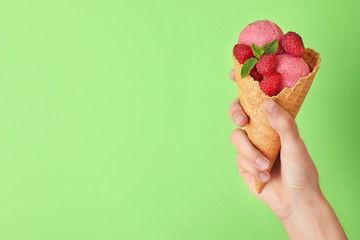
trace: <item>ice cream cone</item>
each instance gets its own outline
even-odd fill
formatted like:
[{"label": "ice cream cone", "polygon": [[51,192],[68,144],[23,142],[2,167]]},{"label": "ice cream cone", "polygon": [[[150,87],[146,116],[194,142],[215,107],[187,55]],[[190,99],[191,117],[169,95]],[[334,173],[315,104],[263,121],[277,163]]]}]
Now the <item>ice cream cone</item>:
[{"label": "ice cream cone", "polygon": [[[309,90],[315,76],[320,66],[320,58],[319,53],[307,47],[302,57],[309,67],[310,73],[306,76],[300,78],[294,87],[283,89],[278,95],[271,97],[264,94],[260,88],[258,80],[257,82],[249,75],[244,78],[241,78],[241,68],[242,66],[234,56],[233,57],[236,79],[241,104],[249,119],[248,123],[245,128],[248,136],[253,145],[267,157],[270,161],[269,173],[279,153],[281,145],[279,136],[273,128],[269,124],[262,110],[262,104],[266,99],[271,98],[281,107],[285,110],[295,119],[298,112]],[[266,183],[264,183],[255,179],[256,192],[260,193]]]}]

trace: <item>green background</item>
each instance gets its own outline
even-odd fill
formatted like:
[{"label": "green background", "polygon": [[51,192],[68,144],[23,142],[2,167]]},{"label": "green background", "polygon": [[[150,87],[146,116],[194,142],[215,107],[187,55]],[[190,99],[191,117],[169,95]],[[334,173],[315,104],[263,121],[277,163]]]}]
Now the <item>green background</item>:
[{"label": "green background", "polygon": [[86,0],[1,1],[0,9],[0,239],[8,240],[121,239],[286,239],[287,235],[281,224],[270,210],[250,193],[238,173],[235,161],[236,152],[228,138],[235,126],[228,117],[228,107],[237,94],[234,83],[229,80],[228,73],[232,66],[231,52],[241,30],[249,23],[259,19],[268,19],[277,23],[284,31],[296,31],[303,37],[305,45],[321,53],[322,65],[297,119],[300,131],[319,170],[322,189],[341,221],[350,239],[360,238],[360,229],[357,224],[360,213],[359,202],[359,149],[360,121],[359,104],[360,34],[358,13],[360,6],[358,1],[236,1],[150,1]]}]

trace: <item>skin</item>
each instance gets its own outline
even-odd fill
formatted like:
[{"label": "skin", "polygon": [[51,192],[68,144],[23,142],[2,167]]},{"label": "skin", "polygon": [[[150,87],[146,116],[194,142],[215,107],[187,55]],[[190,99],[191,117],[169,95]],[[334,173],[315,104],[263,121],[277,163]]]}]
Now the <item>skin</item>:
[{"label": "skin", "polygon": [[[270,99],[265,101],[262,107],[265,114],[271,126],[276,130],[280,137],[281,143],[281,149],[279,157],[274,166],[270,174],[266,171],[269,166],[269,162],[250,142],[245,131],[241,129],[236,129],[231,133],[230,140],[239,152],[236,157],[236,162],[239,169],[239,173],[246,183],[253,194],[268,206],[269,206],[282,223],[291,239],[347,239],[342,227],[332,208],[325,198],[320,189],[318,173],[313,161],[310,156],[304,143],[299,134],[296,123],[288,113],[281,108],[273,101]],[[243,127],[247,124],[248,118],[242,108],[238,97],[231,104],[229,110],[229,114],[234,123],[239,127]],[[254,183],[255,178],[267,183],[260,194],[256,194]],[[235,82],[235,77],[234,70],[231,70],[229,76]]]}]

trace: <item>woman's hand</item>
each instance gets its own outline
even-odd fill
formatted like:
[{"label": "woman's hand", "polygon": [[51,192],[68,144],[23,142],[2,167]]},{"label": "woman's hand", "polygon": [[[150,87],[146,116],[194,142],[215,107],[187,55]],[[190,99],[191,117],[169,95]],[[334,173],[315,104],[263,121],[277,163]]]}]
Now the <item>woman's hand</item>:
[{"label": "woman's hand", "polygon": [[[252,192],[262,201],[270,207],[284,225],[290,237],[302,239],[322,239],[320,234],[314,235],[315,228],[311,231],[313,226],[321,224],[316,221],[318,216],[324,217],[324,210],[327,218],[332,219],[333,228],[338,230],[339,235],[336,234],[330,238],[325,239],[347,239],[333,211],[322,194],[319,186],[318,173],[304,143],[300,137],[296,124],[290,115],[270,99],[264,102],[262,108],[270,124],[280,136],[281,144],[280,159],[277,160],[270,174],[266,171],[269,167],[269,162],[263,154],[254,147],[248,138],[246,132],[240,128],[233,131],[230,137],[232,143],[239,152],[236,157],[236,161],[241,175]],[[238,98],[232,102],[229,110],[229,114],[234,123],[239,127],[244,127],[247,123],[248,119],[242,108]],[[254,182],[255,177],[262,182],[267,182],[263,190],[260,194],[256,193]],[[308,230],[299,235],[298,231],[302,225]],[[235,75],[233,69],[230,73],[230,78],[235,81]],[[312,234],[306,236],[307,232]],[[319,209],[322,210],[319,216]]]}]

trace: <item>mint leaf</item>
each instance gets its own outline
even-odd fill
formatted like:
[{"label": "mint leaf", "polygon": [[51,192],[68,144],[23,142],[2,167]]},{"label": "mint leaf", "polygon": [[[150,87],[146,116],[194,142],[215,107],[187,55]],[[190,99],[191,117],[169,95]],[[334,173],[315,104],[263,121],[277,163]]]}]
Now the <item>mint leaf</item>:
[{"label": "mint leaf", "polygon": [[257,58],[261,58],[261,57],[264,53],[264,51],[258,47],[253,43],[252,44],[252,51],[255,57]]},{"label": "mint leaf", "polygon": [[244,63],[241,70],[241,78],[243,78],[250,74],[251,69],[255,66],[258,61],[258,59],[254,58],[249,58],[251,59],[247,59]]},{"label": "mint leaf", "polygon": [[261,48],[264,52],[264,54],[273,54],[277,51],[278,45],[278,39],[276,39],[270,43],[264,44]]}]

